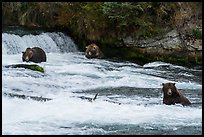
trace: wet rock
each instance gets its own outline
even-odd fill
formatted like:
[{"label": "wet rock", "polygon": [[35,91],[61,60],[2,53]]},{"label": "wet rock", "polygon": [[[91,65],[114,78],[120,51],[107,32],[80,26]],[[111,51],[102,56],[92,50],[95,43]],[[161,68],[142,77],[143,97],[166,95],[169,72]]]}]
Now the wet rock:
[{"label": "wet rock", "polygon": [[[123,40],[123,44],[131,50],[134,49],[135,51],[135,55],[133,56],[136,56],[140,54],[140,56],[143,55],[143,58],[151,56],[153,58],[157,59],[162,58],[163,60],[161,61],[166,61],[166,59],[171,58],[170,60],[176,61],[176,57],[180,59],[178,61],[188,62],[202,64],[202,39],[197,39],[192,36],[193,35],[182,34],[177,31],[179,30],[174,29],[162,36],[157,36],[157,37],[145,40],[138,40],[131,37],[124,38]],[[174,63],[176,62],[172,62],[170,63]]]},{"label": "wet rock", "polygon": [[45,72],[43,68],[41,66],[34,64],[14,64],[5,66],[7,68],[21,68],[30,69],[36,71],[38,71],[44,73]]}]

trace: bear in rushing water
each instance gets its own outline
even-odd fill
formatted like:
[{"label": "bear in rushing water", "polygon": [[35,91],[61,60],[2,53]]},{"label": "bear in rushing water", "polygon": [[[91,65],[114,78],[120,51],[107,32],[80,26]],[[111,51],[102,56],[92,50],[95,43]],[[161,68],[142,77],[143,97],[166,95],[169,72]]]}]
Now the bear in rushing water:
[{"label": "bear in rushing water", "polygon": [[180,103],[184,106],[191,105],[191,102],[185,97],[184,96],[180,91],[178,91],[175,85],[175,83],[162,83],[163,89],[162,87],[163,93],[163,103],[167,105],[174,105],[176,103]]},{"label": "bear in rushing water", "polygon": [[104,57],[104,55],[97,45],[93,43],[91,44],[86,47],[85,56],[90,59],[91,58],[99,58],[100,59]]},{"label": "bear in rushing water", "polygon": [[35,47],[31,48],[27,48],[25,52],[21,52],[23,53],[22,58],[23,61],[29,62],[29,61],[37,63],[44,62],[46,62],[46,56],[45,52],[40,48],[38,47]]}]

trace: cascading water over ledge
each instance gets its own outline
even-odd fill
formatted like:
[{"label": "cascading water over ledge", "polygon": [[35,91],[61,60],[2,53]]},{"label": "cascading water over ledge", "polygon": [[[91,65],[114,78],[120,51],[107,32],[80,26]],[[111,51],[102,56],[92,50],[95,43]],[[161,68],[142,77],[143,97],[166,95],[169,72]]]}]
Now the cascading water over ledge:
[{"label": "cascading water over ledge", "polygon": [[[119,62],[103,59],[87,59],[82,52],[78,51],[76,46],[70,37],[61,32],[55,32],[25,33],[22,34],[5,31],[2,34],[2,123],[2,134],[6,135],[23,134],[27,135],[34,134],[48,134],[63,135],[84,134],[89,135],[97,134],[101,135],[108,134],[123,134],[128,135],[132,134],[141,135],[151,134],[156,135],[172,135],[188,135],[202,134],[202,70],[192,69],[164,62],[152,62],[142,66],[128,62]],[[15,64],[22,64],[21,53],[28,47],[32,47],[37,46],[43,48],[47,54],[48,61],[37,64],[45,68],[45,73],[23,68],[6,67]],[[178,89],[182,91],[189,99],[192,103],[192,106],[184,107],[179,104],[173,105],[166,105],[162,103],[162,93],[161,84],[167,82],[175,82]],[[26,62],[25,64],[32,65],[35,63]]]},{"label": "cascading water over ledge", "polygon": [[39,47],[43,49],[46,53],[54,52],[55,53],[75,52],[79,51],[78,50],[76,45],[70,37],[61,32],[44,32],[38,35],[31,35],[33,34],[25,35],[21,36],[16,34],[3,33],[2,36],[2,54],[18,54],[25,50],[28,47]]}]

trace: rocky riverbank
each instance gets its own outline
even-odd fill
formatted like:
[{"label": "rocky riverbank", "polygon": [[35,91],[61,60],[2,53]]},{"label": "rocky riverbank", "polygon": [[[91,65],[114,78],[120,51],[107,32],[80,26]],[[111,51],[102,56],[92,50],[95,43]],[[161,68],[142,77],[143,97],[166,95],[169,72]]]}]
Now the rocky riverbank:
[{"label": "rocky riverbank", "polygon": [[41,28],[45,30],[53,29],[52,30],[67,32],[67,34],[73,38],[81,51],[85,51],[86,46],[92,43],[96,43],[102,50],[107,58],[111,58],[131,61],[140,64],[144,64],[153,61],[163,61],[188,66],[193,66],[202,65],[202,2],[140,2],[90,2],[86,3],[70,2],[8,2],[2,2],[2,28],[9,26],[21,26],[33,29],[37,29]]},{"label": "rocky riverbank", "polygon": [[124,52],[128,52],[128,54],[123,53],[123,55],[127,55],[128,56],[124,58],[128,58],[131,59],[131,60],[141,64],[143,62],[154,61],[159,60],[182,65],[189,66],[193,65],[194,64],[198,65],[202,65],[202,39],[189,40],[183,41],[180,34],[175,29],[162,36],[157,36],[157,37],[145,40],[137,40],[131,37],[124,38],[120,44],[117,46],[124,50]]}]

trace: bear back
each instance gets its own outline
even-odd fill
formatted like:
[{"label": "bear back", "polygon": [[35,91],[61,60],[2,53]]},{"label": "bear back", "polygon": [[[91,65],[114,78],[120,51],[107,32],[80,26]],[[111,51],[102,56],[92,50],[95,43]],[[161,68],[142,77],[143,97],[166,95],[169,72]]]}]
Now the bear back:
[{"label": "bear back", "polygon": [[38,47],[34,47],[32,48],[27,48],[25,52],[21,52],[23,53],[22,58],[23,61],[27,61],[27,62],[29,61],[37,63],[44,62],[46,62],[46,55],[43,49],[42,49]]}]

